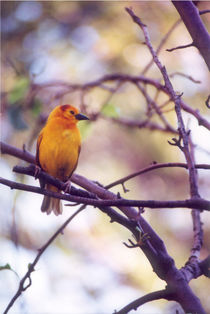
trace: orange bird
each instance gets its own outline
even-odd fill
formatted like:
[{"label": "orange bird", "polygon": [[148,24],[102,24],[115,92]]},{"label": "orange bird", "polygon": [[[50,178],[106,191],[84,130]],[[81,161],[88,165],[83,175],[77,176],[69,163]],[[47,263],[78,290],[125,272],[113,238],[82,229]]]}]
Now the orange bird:
[{"label": "orange bird", "polygon": [[[81,120],[89,120],[86,116],[80,113],[77,108],[67,104],[65,105],[57,106],[50,114],[45,126],[40,133],[37,141],[36,160],[37,165],[43,170],[49,174],[62,181],[66,182],[70,178],[77,166],[81,143],[81,138],[79,130],[77,127],[77,122]],[[50,214],[52,210],[57,215],[62,214],[62,205],[60,200],[45,195],[41,207],[41,211]],[[60,192],[57,188],[47,183],[46,188],[55,192]]]}]

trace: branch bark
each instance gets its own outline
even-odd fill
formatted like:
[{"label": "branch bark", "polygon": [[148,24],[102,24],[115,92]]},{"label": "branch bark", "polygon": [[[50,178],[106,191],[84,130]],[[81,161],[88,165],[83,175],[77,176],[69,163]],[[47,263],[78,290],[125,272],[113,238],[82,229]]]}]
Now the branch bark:
[{"label": "branch bark", "polygon": [[[143,23],[139,17],[135,15],[131,8],[126,8],[126,10],[129,14],[133,20],[142,30],[145,38],[145,42],[152,56],[155,63],[159,69],[163,77],[165,84],[165,88],[175,104],[175,110],[177,115],[178,125],[178,130],[180,134],[179,144],[181,139],[183,140],[183,147],[180,145],[176,145],[181,148],[185,156],[186,161],[188,165],[189,173],[190,193],[192,198],[197,200],[199,197],[197,182],[196,171],[194,166],[194,162],[189,150],[188,141],[188,133],[186,132],[181,112],[181,97],[176,95],[166,70],[165,66],[163,66],[158,58],[156,53],[152,46],[147,28],[147,26]],[[203,309],[199,299],[197,297],[191,290],[187,282],[183,280],[181,273],[175,269],[172,265],[167,275],[167,282],[169,286],[175,294],[174,299],[178,301],[186,312],[197,313],[205,313],[204,309]],[[180,285],[181,281],[183,283]]]},{"label": "branch bark", "polygon": [[[148,259],[157,275],[162,279],[166,281],[173,291],[180,291],[181,295],[174,293],[173,299],[182,303],[187,310],[188,305],[183,303],[186,301],[181,299],[187,292],[187,298],[189,299],[193,298],[192,306],[189,311],[195,306],[195,304],[199,305],[199,300],[195,299],[193,293],[189,287],[188,287],[186,279],[184,275],[184,271],[179,271],[175,266],[173,259],[170,257],[162,240],[151,227],[142,216],[143,215],[137,213],[135,209],[127,208],[127,213],[133,213],[129,219],[113,210],[112,208],[104,205],[104,203],[99,203],[95,205],[111,218],[111,222],[115,221],[126,227],[134,234],[138,242],[140,235],[139,230],[143,230],[143,232],[148,234],[150,238],[145,241],[142,246],[138,245]],[[95,185],[88,180],[75,174],[77,181],[82,185],[87,186],[90,190],[93,188],[92,192],[99,192],[98,197],[107,197],[106,190],[98,186],[94,191]],[[14,151],[19,156],[25,160],[34,160],[33,156],[25,151],[23,154],[19,149],[14,149],[6,144],[3,147],[3,151],[8,150],[6,151],[15,156]],[[51,192],[35,187],[31,187],[34,189],[38,189],[37,191],[42,194],[50,193]],[[48,175],[43,173],[46,180],[56,180]],[[20,184],[20,183],[5,181],[3,178],[4,183],[12,184],[11,186]],[[64,195],[58,193],[58,198],[64,198]],[[90,194],[90,201],[96,200]],[[71,197],[73,196],[67,195],[65,197]],[[202,310],[198,313],[204,313]],[[203,269],[207,269],[204,266]],[[73,200],[78,200],[78,198]],[[30,186],[28,186],[30,190]]]},{"label": "branch bark", "polygon": [[172,1],[173,4],[178,12],[184,23],[193,41],[193,45],[198,49],[207,65],[209,70],[210,70],[210,37],[207,30],[204,25],[199,13],[198,9],[194,6],[193,2],[188,0],[189,1]]}]

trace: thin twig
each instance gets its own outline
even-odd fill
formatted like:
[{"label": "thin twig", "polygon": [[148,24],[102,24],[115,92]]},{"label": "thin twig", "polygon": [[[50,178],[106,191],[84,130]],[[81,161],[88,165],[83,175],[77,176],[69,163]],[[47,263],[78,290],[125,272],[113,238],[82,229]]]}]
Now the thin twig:
[{"label": "thin twig", "polygon": [[[175,110],[177,115],[178,125],[178,129],[180,136],[183,141],[183,147],[181,147],[184,154],[188,166],[189,172],[190,194],[192,198],[197,200],[200,198],[198,190],[197,182],[196,171],[193,160],[190,153],[188,143],[188,137],[190,133],[186,132],[181,112],[181,95],[177,96],[175,93],[166,70],[165,66],[162,65],[155,52],[152,46],[149,35],[146,25],[142,23],[141,19],[135,15],[131,8],[126,8],[126,10],[129,14],[135,23],[139,25],[143,32],[146,44],[152,56],[155,63],[159,69],[163,77],[165,83],[165,87],[168,93],[175,104]],[[176,286],[175,290],[176,298],[182,306],[185,312],[192,312],[205,313],[200,301],[190,290],[187,284],[183,282],[184,286],[180,286],[180,283],[173,279],[173,285],[171,286]]]},{"label": "thin twig", "polygon": [[130,312],[132,310],[136,310],[142,305],[148,302],[161,299],[170,299],[171,295],[171,292],[169,292],[165,289],[157,291],[156,291],[143,296],[135,300],[120,310],[119,311],[115,311],[114,314],[126,314]]},{"label": "thin twig", "polygon": [[210,13],[210,10],[206,9],[208,10],[203,10],[199,11],[200,16],[201,15],[205,14]]},{"label": "thin twig", "polygon": [[111,118],[112,121],[116,123],[120,124],[127,127],[133,128],[137,128],[141,129],[142,128],[146,128],[150,130],[155,130],[167,133],[177,134],[177,132],[176,130],[169,126],[165,126],[165,127],[159,124],[149,120],[148,118],[142,121],[131,119],[126,118],[122,117],[123,118]]},{"label": "thin twig", "polygon": [[163,114],[161,110],[155,102],[147,93],[145,89],[145,88],[142,87],[140,83],[138,83],[136,84],[138,88],[142,93],[147,101],[148,105],[149,103],[151,107],[154,108],[155,111],[165,126],[167,130],[170,130],[170,132],[175,133],[176,133],[176,130],[170,124],[167,120]]},{"label": "thin twig", "polygon": [[[36,86],[36,90],[39,91],[43,89],[54,87],[65,87],[66,93],[68,93],[73,92],[78,90],[83,91],[87,91],[95,87],[102,88],[103,83],[108,82],[128,82],[136,85],[136,83],[140,82],[146,84],[152,85],[153,86],[158,90],[170,96],[170,94],[164,85],[163,85],[157,80],[147,78],[141,75],[137,76],[134,76],[121,73],[114,73],[116,74],[106,75],[102,77],[97,80],[87,83],[83,84],[73,84],[61,81],[56,81],[43,84],[37,84]],[[205,119],[201,115],[198,110],[193,109],[181,100],[181,105],[184,110],[189,113],[193,115],[197,120],[199,124],[210,130],[210,122],[209,122]]]},{"label": "thin twig", "polygon": [[[146,167],[136,172],[124,177],[109,184],[104,187],[107,189],[109,189],[119,184],[125,183],[127,181],[135,177],[150,171],[161,168],[172,168],[176,167],[188,169],[188,165],[185,163],[155,163],[148,167]],[[194,166],[198,169],[203,169],[210,170],[210,165],[206,164],[197,164]]]},{"label": "thin twig", "polygon": [[200,84],[201,82],[202,81],[198,80],[195,79],[191,76],[181,72],[175,72],[169,75],[170,78],[171,76],[171,78],[177,75],[184,77],[188,79],[197,84]]},{"label": "thin twig", "polygon": [[162,65],[155,52],[152,46],[147,28],[141,21],[133,12],[132,10],[127,8],[126,10],[130,15],[134,21],[134,22],[138,24],[142,30],[144,34],[146,44],[149,49],[155,63],[159,69],[163,77],[165,83],[165,87],[171,97],[171,98],[175,104],[175,110],[177,115],[178,123],[178,129],[180,133],[183,140],[184,149],[183,151],[188,165],[189,173],[190,189],[191,197],[199,197],[196,176],[195,172],[195,168],[191,155],[189,151],[188,142],[188,137],[184,124],[181,112],[181,96],[175,94],[175,92],[171,83],[165,67]]},{"label": "thin twig", "polygon": [[166,50],[166,51],[171,52],[175,50],[182,49],[190,47],[193,47],[194,45],[193,41],[192,43],[185,45],[181,45],[173,48],[167,49]]},{"label": "thin twig", "polygon": [[[171,34],[175,29],[181,22],[181,19],[180,19],[176,21],[165,35],[162,39],[156,51],[156,53],[158,56],[162,48],[170,36]],[[153,62],[153,57],[150,62],[149,62],[141,73],[141,75],[145,75],[146,73],[152,65],[154,61]]]},{"label": "thin twig", "polygon": [[[24,276],[20,281],[19,286],[17,291],[11,300],[3,313],[4,314],[8,313],[9,309],[11,308],[14,303],[22,293],[24,291],[30,286],[32,282],[31,279],[31,273],[35,271],[35,267],[39,260],[42,255],[50,245],[57,237],[60,233],[61,234],[64,229],[73,219],[76,216],[83,210],[84,210],[86,206],[84,205],[82,205],[78,210],[65,221],[62,225],[51,237],[38,251],[38,253],[36,257],[32,263],[30,263],[27,271]],[[28,279],[29,283],[25,286],[25,284]]]}]

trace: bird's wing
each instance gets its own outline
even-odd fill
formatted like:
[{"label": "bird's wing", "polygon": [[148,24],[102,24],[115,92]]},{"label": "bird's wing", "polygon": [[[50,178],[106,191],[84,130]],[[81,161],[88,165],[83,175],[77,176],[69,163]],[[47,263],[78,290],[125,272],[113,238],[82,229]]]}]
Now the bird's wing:
[{"label": "bird's wing", "polygon": [[[36,159],[36,164],[42,169],[39,159],[39,150],[40,146],[43,136],[43,130],[42,130],[39,135],[37,142],[36,151],[36,156],[35,161]],[[39,177],[40,187],[43,188],[45,187],[45,180],[40,178]]]},{"label": "bird's wing", "polygon": [[70,175],[69,174],[69,178],[70,178],[77,167],[78,163],[79,155],[81,150],[81,146],[79,146],[78,149],[78,156],[77,161]]},{"label": "bird's wing", "polygon": [[40,146],[43,136],[43,130],[42,130],[39,135],[37,140],[36,151],[36,156],[35,161],[36,159],[36,164],[41,167],[41,165],[39,159],[39,150]]}]

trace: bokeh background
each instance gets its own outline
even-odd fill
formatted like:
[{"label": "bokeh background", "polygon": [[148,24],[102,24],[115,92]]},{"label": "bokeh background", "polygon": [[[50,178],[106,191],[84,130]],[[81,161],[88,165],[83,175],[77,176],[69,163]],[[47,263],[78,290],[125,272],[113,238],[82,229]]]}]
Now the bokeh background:
[{"label": "bokeh background", "polygon": [[[157,47],[163,37],[179,17],[173,5],[168,1],[111,2],[73,1],[1,1],[1,140],[20,148],[24,146],[34,154],[37,136],[51,110],[57,105],[69,103],[81,108],[91,117],[100,112],[97,119],[80,124],[83,142],[77,173],[105,185],[149,165],[152,161],[163,162],[185,161],[180,151],[166,142],[174,135],[166,132],[128,127],[113,120],[120,118],[143,120],[146,116],[147,106],[144,98],[136,87],[129,83],[123,84],[112,96],[109,90],[95,87],[84,93],[78,90],[67,90],[62,82],[74,84],[83,84],[98,79],[106,74],[119,73],[139,75],[152,58],[143,42],[143,35],[125,11],[125,6],[131,6],[148,26],[153,46]],[[39,262],[32,276],[32,285],[18,300],[9,313],[39,313],[104,314],[111,313],[144,294],[163,288],[166,284],[154,274],[148,261],[138,249],[129,250],[121,243],[131,236],[123,227],[110,223],[109,219],[95,208],[87,207],[65,230],[47,250]],[[0,270],[0,308],[4,309],[16,291],[20,279],[25,273],[29,264],[35,258],[37,251],[76,208],[66,207],[61,217],[47,216],[40,212],[42,197],[31,193],[17,191],[1,186],[0,223],[0,267],[8,263],[13,270]],[[209,110],[205,106],[209,85],[209,76],[207,67],[196,49],[190,48],[169,53],[165,50],[191,41],[184,25],[180,22],[161,51],[160,58],[170,73],[182,72],[201,82],[199,84],[181,76],[173,76],[172,81],[176,91],[184,93],[184,100],[192,107],[199,110],[206,119],[210,118]],[[193,236],[190,209],[146,209],[144,216],[164,241],[171,256],[175,259],[177,267],[183,266],[189,255]],[[183,199],[189,196],[188,176],[185,169],[168,169],[155,170],[125,183],[129,191],[125,196],[121,185],[111,189],[130,199],[145,199],[168,200]],[[209,132],[203,127],[199,127],[197,121],[192,116],[184,114],[186,124],[192,131],[192,140],[196,146],[195,157],[197,163],[210,163]],[[15,164],[22,165],[26,164],[13,157],[3,155],[0,162],[1,174],[5,178],[33,185],[39,185],[34,179],[14,174],[11,169]],[[189,283],[200,298],[207,312],[210,312],[207,278],[201,277]],[[161,300],[142,306],[141,313],[172,313],[177,305]],[[199,173],[199,189],[202,197],[209,199],[210,174],[202,169]],[[202,212],[205,235],[201,256],[205,257],[209,248],[209,216]],[[161,78],[157,69],[153,65],[146,75],[151,78]],[[169,110],[167,117],[172,126],[177,127],[175,113]],[[208,9],[209,1],[199,2],[199,9]],[[209,15],[202,15],[206,28],[209,24]],[[147,88],[152,98],[155,92],[153,88]],[[42,87],[50,82],[50,87]]]}]

